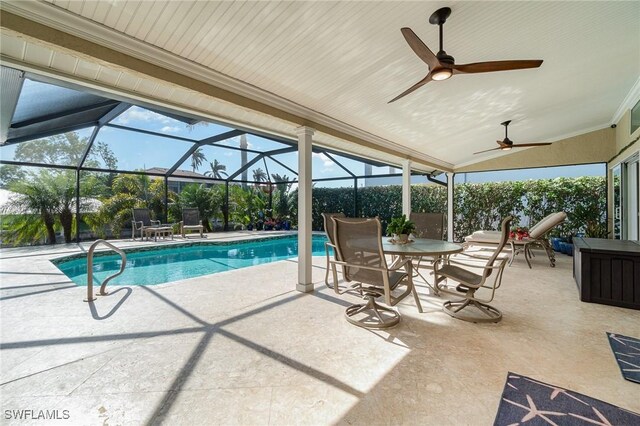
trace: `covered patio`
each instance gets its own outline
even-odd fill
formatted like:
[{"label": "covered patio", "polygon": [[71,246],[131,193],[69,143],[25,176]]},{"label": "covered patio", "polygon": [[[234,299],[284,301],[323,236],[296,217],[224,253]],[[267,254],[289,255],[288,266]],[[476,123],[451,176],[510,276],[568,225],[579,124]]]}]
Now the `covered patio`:
[{"label": "covered patio", "polygon": [[[442,312],[449,295],[437,295],[423,279],[415,278],[416,302],[409,296],[394,307],[402,317],[399,326],[383,330],[357,328],[345,320],[345,308],[362,300],[357,294],[338,294],[325,286],[326,260],[312,245],[324,236],[320,213],[341,212],[351,217],[380,217],[383,229],[392,217],[419,211],[445,215],[445,240],[460,244],[465,236],[455,228],[469,211],[456,208],[456,177],[474,173],[598,164],[605,170],[601,188],[593,191],[600,237],[636,243],[640,236],[640,27],[639,2],[454,2],[445,45],[458,63],[494,59],[536,59],[540,68],[473,75],[450,72],[451,81],[433,81],[434,64],[420,56],[418,43],[406,37],[409,26],[435,52],[444,31],[425,19],[441,4],[408,2],[106,2],[49,0],[36,2],[5,1],[0,4],[2,108],[0,112],[0,190],[36,174],[67,178],[64,206],[64,244],[41,245],[57,235],[40,233],[24,247],[3,247],[0,256],[0,340],[2,412],[9,424],[37,423],[39,413],[72,424],[489,424],[508,401],[503,392],[516,388],[508,379],[543,382],[545,402],[561,396],[590,407],[591,420],[605,422],[597,409],[579,399],[585,396],[609,403],[626,416],[640,413],[638,384],[622,378],[606,333],[640,338],[640,310],[581,302],[572,257],[559,255],[553,268],[543,251],[534,251],[531,268],[520,258],[506,268],[494,301],[503,318],[495,324],[466,323]],[[294,239],[296,256],[267,263],[151,285],[135,282],[109,286],[109,295],[90,303],[83,302],[87,289],[60,271],[51,260],[85,254],[99,237],[119,248],[138,250],[256,241],[266,236]],[[148,241],[129,238],[130,212],[140,202],[168,229],[178,229],[183,207],[197,208],[198,188],[206,192],[205,236]],[[555,211],[565,211],[573,221],[568,237],[584,234],[588,223],[577,223],[583,199],[560,205],[550,192],[535,197],[548,210],[531,213],[532,203],[519,191],[520,211],[493,206],[488,226],[496,230],[505,216],[527,214],[529,225]],[[548,421],[547,412],[526,395],[521,421]],[[369,203],[364,194],[370,186],[384,187],[376,203]],[[345,191],[338,203],[327,203],[337,192],[325,191],[324,199],[313,198],[327,188]],[[520,149],[505,143],[510,137],[518,143],[546,143]],[[636,263],[625,268],[625,280],[640,270]],[[399,100],[393,97],[422,78],[421,82]],[[402,193],[395,198],[385,188],[392,185]],[[99,200],[95,208],[86,208],[86,200]],[[73,147],[60,156],[60,145]]]},{"label": "covered patio", "polygon": [[[129,424],[157,423],[206,424],[492,424],[508,371],[530,376],[639,412],[636,383],[622,380],[605,335],[606,331],[637,336],[640,312],[608,306],[582,303],[578,300],[569,256],[559,256],[556,269],[546,268],[540,259],[534,276],[523,261],[507,269],[497,303],[505,314],[502,322],[489,326],[461,322],[441,312],[441,298],[431,296],[426,285],[417,284],[425,313],[419,314],[411,300],[398,305],[403,318],[401,325],[387,331],[368,331],[351,325],[342,318],[345,306],[358,300],[355,296],[341,297],[324,287],[324,259],[315,256],[312,279],[318,290],[305,294],[292,290],[291,279],[298,267],[295,259],[163,285],[113,287],[114,293],[90,306],[81,302],[82,292],[46,259],[87,248],[87,244],[76,247],[44,247],[38,250],[17,248],[2,252],[2,377],[3,407],[28,407],[35,410],[68,410],[71,422]],[[223,238],[246,238],[246,234],[229,234]]]}]

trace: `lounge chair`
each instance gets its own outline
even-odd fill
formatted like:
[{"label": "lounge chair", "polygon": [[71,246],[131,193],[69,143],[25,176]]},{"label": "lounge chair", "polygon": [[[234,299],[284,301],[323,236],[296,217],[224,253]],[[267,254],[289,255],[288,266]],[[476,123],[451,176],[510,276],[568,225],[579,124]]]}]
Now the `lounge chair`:
[{"label": "lounge chair", "polygon": [[[436,276],[435,282],[439,292],[463,298],[444,302],[443,307],[444,312],[455,318],[472,322],[499,322],[503,314],[496,308],[488,304],[493,300],[496,290],[500,287],[504,269],[508,260],[507,256],[499,258],[500,253],[506,244],[509,237],[510,225],[513,218],[509,216],[502,221],[499,242],[494,252],[489,258],[476,256],[466,253],[457,254],[455,258],[443,259],[436,260],[434,268]],[[460,284],[454,289],[439,285],[440,277],[451,279]],[[476,292],[481,288],[489,290],[489,295],[484,298],[477,297]],[[480,315],[471,315],[467,308],[475,307]],[[480,269],[479,273],[472,272],[468,269]],[[469,261],[470,262],[460,262],[460,257]]]},{"label": "lounge chair", "polygon": [[[390,327],[396,325],[400,320],[400,314],[391,308],[412,292],[419,312],[423,311],[413,285],[411,270],[411,259],[407,258],[400,262],[396,262],[389,268],[382,247],[382,228],[379,219],[355,220],[333,217],[336,255],[336,259],[331,262],[333,267],[334,281],[337,281],[335,266],[342,266],[345,281],[349,283],[355,283],[366,302],[349,306],[345,311],[346,319],[351,323],[360,327],[377,329]],[[382,306],[375,301],[381,297],[387,306]]]},{"label": "lounge chair", "polygon": [[[556,212],[547,216],[533,226],[529,231],[529,237],[520,240],[516,239],[509,239],[508,243],[511,249],[511,253],[509,261],[509,265],[511,265],[516,255],[523,251],[528,267],[532,268],[530,260],[533,257],[532,248],[537,247],[543,248],[548,256],[551,267],[555,267],[555,255],[553,250],[549,243],[547,234],[554,228],[565,220],[567,216],[565,212]],[[478,246],[495,246],[499,243],[500,231],[477,231],[465,238],[465,247]]]},{"label": "lounge chair", "polygon": [[183,208],[182,213],[182,220],[180,223],[180,231],[183,238],[186,238],[185,231],[192,231],[194,230],[199,231],[201,239],[203,237],[203,233],[204,227],[201,220],[199,216],[199,210],[196,208]]},{"label": "lounge chair", "polygon": [[139,230],[140,232],[140,238],[143,239],[145,234],[145,230],[148,228],[160,227],[161,222],[157,220],[152,220],[150,216],[150,210],[145,208],[133,208],[132,211],[133,220],[132,221],[132,239],[135,240],[135,232]]}]

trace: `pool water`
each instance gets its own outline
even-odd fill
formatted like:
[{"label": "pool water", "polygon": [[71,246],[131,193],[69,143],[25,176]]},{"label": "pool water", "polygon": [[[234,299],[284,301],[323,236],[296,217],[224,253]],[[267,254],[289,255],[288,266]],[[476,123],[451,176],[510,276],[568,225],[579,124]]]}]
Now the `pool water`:
[{"label": "pool water", "polygon": [[[108,285],[153,285],[248,267],[297,257],[298,251],[297,236],[223,244],[207,243],[198,243],[186,246],[174,246],[142,251],[126,251],[127,263],[123,274],[110,281]],[[87,286],[87,269],[86,256],[55,259],[54,264],[77,285]],[[120,255],[94,256],[94,285],[100,285],[105,278],[119,271],[121,263]],[[327,238],[314,235],[312,247],[314,256],[325,255],[324,243]]]}]

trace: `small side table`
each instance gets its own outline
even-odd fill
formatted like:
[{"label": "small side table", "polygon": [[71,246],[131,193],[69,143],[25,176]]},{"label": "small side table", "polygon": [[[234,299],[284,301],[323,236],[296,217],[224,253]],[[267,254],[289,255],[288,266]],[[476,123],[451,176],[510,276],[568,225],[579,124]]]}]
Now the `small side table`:
[{"label": "small side table", "polygon": [[171,236],[172,241],[173,239],[173,226],[169,224],[160,225],[160,226],[145,228],[145,235],[148,241],[152,234],[156,242],[159,235],[166,239],[167,236]]}]

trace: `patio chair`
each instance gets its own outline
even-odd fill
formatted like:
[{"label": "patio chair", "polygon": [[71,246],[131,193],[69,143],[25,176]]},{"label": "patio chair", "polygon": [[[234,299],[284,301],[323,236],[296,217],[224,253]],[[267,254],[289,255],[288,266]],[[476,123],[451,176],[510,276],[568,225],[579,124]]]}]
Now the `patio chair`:
[{"label": "patio chair", "polygon": [[[345,282],[359,284],[359,291],[366,302],[349,306],[345,311],[346,319],[351,323],[360,327],[377,329],[391,327],[399,323],[400,315],[393,307],[412,292],[417,306],[421,313],[422,308],[413,284],[411,271],[412,267],[410,258],[394,263],[392,267],[388,266],[382,247],[382,227],[378,218],[356,221],[333,217],[336,257],[332,264],[342,266]],[[387,306],[383,306],[377,303],[377,298],[382,298]],[[334,267],[334,280],[337,280]]]},{"label": "patio chair", "polygon": [[204,227],[201,220],[199,216],[199,210],[196,208],[183,208],[182,213],[182,220],[180,223],[180,231],[183,238],[186,238],[185,231],[191,231],[195,230],[199,231],[201,239],[203,237],[203,233]]},{"label": "patio chair", "polygon": [[[424,213],[410,212],[410,219],[415,225],[415,230],[412,234],[417,238],[422,238],[440,240],[444,240],[444,221],[445,215],[441,213]],[[420,269],[426,269],[431,273],[433,270],[433,263],[435,259],[432,257],[423,256],[414,258],[413,263],[415,273],[413,277],[420,276],[425,283],[429,284],[426,278],[420,273]]]},{"label": "patio chair", "polygon": [[[489,258],[476,256],[468,253],[460,253],[453,259],[438,259],[435,263],[436,285],[439,291],[446,294],[463,297],[461,299],[445,301],[443,307],[444,312],[455,318],[472,322],[499,322],[502,318],[502,312],[489,304],[493,300],[496,290],[500,287],[504,269],[508,260],[507,256],[499,258],[500,253],[506,244],[509,237],[510,227],[513,217],[508,216],[501,223],[500,239],[498,245],[493,253]],[[440,276],[460,283],[455,289],[438,285]],[[490,294],[486,298],[481,298],[476,294],[481,288],[490,290]],[[470,307],[475,307],[481,316],[469,315]],[[459,257],[465,258],[470,262],[460,262]],[[480,269],[479,274],[468,269]]]},{"label": "patio chair", "polygon": [[[511,250],[509,265],[511,265],[516,255],[522,252],[529,267],[532,268],[530,259],[534,256],[532,250],[535,247],[539,247],[545,250],[550,262],[550,267],[555,267],[555,254],[549,242],[548,233],[554,228],[563,222],[567,216],[565,212],[556,212],[548,215],[540,221],[535,224],[529,231],[529,236],[520,240],[516,239],[508,239]],[[498,244],[500,235],[500,231],[476,231],[472,235],[465,237],[465,247],[478,246],[494,246]]]},{"label": "patio chair", "polygon": [[135,240],[135,232],[139,230],[140,232],[140,238],[144,240],[144,233],[145,229],[155,227],[160,227],[161,222],[157,220],[152,220],[150,214],[150,210],[145,208],[133,208],[132,211],[133,220],[132,221],[132,239]]},{"label": "patio chair", "polygon": [[425,238],[430,239],[443,240],[444,236],[444,219],[445,215],[441,213],[420,213],[412,212],[409,219],[415,224],[416,228],[413,234],[418,238]]},{"label": "patio chair", "polygon": [[[341,294],[342,292],[338,291],[337,283],[335,279],[333,285],[330,285],[328,280],[329,278],[329,273],[331,262],[330,248],[334,249],[334,255],[335,253],[334,226],[333,221],[330,219],[333,217],[344,218],[345,214],[341,212],[339,213],[321,213],[323,219],[324,229],[328,240],[325,244],[326,263],[325,284],[328,287],[334,289],[337,293]],[[335,264],[333,267],[335,268]]]}]

